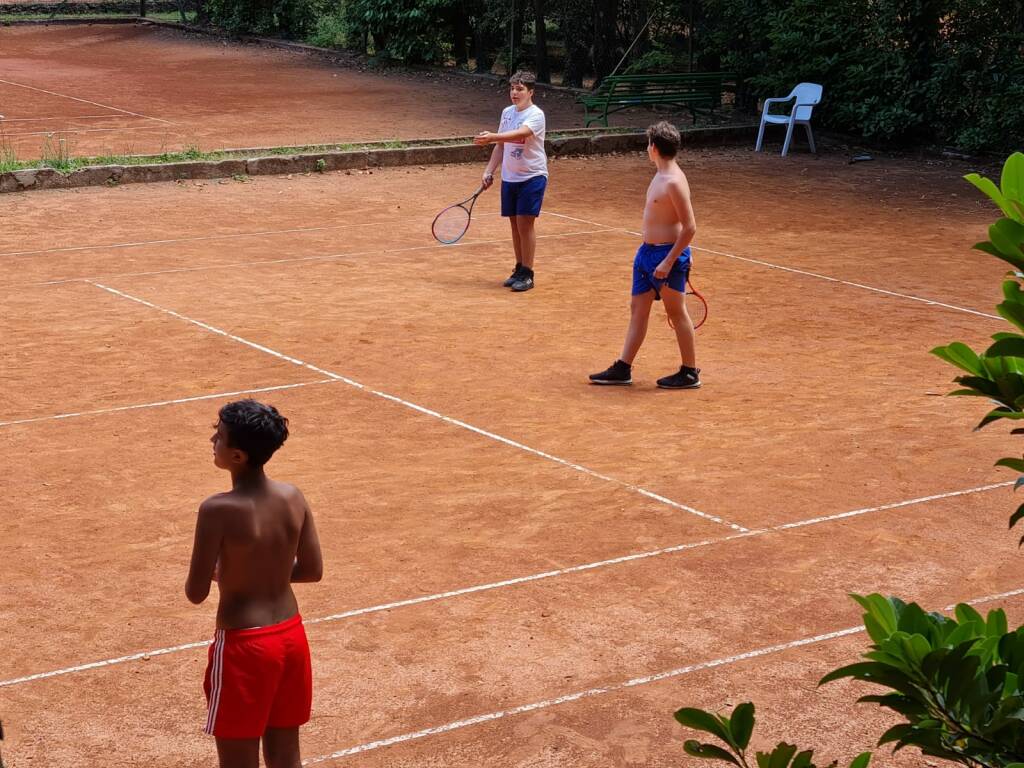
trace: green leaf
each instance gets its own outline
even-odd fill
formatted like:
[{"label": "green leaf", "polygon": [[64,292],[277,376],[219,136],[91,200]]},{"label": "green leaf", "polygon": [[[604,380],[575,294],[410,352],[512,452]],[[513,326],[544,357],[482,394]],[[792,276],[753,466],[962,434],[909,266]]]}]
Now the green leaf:
[{"label": "green leaf", "polygon": [[1009,321],[1019,329],[1024,330],[1024,308],[1017,304],[1005,301],[996,306],[997,312],[1005,319]]},{"label": "green leaf", "polygon": [[983,617],[971,606],[965,603],[960,603],[954,608],[954,613],[959,623],[974,622],[984,623]]},{"label": "green leaf", "polygon": [[935,347],[931,350],[931,354],[935,355],[961,369],[976,376],[983,376],[983,370],[977,354],[966,345],[960,342],[954,342],[946,346]]},{"label": "green leaf", "polygon": [[1008,632],[1008,627],[1006,613],[1001,609],[997,609],[989,612],[986,622],[987,629],[990,636],[996,636],[1000,637]]},{"label": "green leaf", "polygon": [[[1019,259],[1024,253],[1022,249],[1024,242],[1024,224],[1009,218],[1004,218],[997,221],[989,227],[989,241],[999,250],[1001,258],[1010,257],[1015,260]],[[1012,265],[1016,262],[1007,259]]]},{"label": "green leaf", "polygon": [[1015,357],[1024,357],[1024,336],[1016,336],[999,340],[989,347],[984,353],[986,357],[1004,356]]},{"label": "green leaf", "polygon": [[712,734],[728,745],[735,746],[731,736],[719,719],[709,712],[695,708],[682,708],[674,713],[675,719],[684,726]]},{"label": "green leaf", "polygon": [[753,703],[745,702],[735,708],[730,719],[730,730],[736,746],[740,752],[747,749],[755,722],[754,714],[755,710]]},{"label": "green leaf", "polygon": [[964,176],[966,180],[984,193],[1008,216],[1010,215],[1009,206],[1004,196],[992,181],[975,173]]},{"label": "green leaf", "polygon": [[850,763],[850,768],[867,768],[872,756],[872,752],[862,752]]},{"label": "green leaf", "polygon": [[892,602],[881,595],[877,593],[873,593],[863,598],[864,602],[861,604],[866,607],[868,614],[876,620],[881,630],[890,635],[897,630],[897,617],[895,608]]},{"label": "green leaf", "polygon": [[805,750],[807,751],[800,752],[796,755],[791,764],[790,768],[813,768],[812,757],[813,759],[813,750]]},{"label": "green leaf", "polygon": [[[1024,201],[1024,155],[1020,152],[1015,152],[1008,157],[1004,164],[1001,175],[1000,184],[1001,193],[1004,199],[1008,203],[1012,201]],[[1006,213],[1012,218],[1012,213]]]},{"label": "green leaf", "polygon": [[728,752],[720,747],[711,744],[701,743],[695,740],[686,740],[683,746],[685,752],[690,755],[699,758],[724,761],[740,767],[739,761]]}]

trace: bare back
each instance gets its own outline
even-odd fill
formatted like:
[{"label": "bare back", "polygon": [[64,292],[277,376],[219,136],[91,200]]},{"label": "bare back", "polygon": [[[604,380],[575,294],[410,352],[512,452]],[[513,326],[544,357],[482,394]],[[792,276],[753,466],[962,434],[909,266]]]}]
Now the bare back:
[{"label": "bare back", "polygon": [[643,219],[643,241],[652,244],[676,243],[685,224],[679,209],[680,202],[684,203],[684,207],[692,219],[692,211],[690,207],[690,191],[685,175],[676,163],[672,162],[666,170],[657,172],[648,187]]},{"label": "bare back", "polygon": [[191,567],[186,589],[193,602],[201,602],[208,592],[211,578],[219,582],[220,596],[216,627],[223,629],[269,626],[290,618],[299,611],[291,585],[293,581],[318,580],[322,567],[318,540],[310,511],[302,494],[292,485],[271,480],[262,475],[254,484],[237,485],[230,491],[209,497],[200,507]]}]

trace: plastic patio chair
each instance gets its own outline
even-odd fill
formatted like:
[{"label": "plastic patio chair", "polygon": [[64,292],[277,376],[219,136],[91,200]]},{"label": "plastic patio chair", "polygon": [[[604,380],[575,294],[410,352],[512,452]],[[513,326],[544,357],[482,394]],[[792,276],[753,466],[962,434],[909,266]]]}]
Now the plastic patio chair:
[{"label": "plastic patio chair", "polygon": [[[810,83],[799,83],[789,95],[783,98],[771,98],[765,99],[755,151],[761,151],[766,124],[787,124],[787,131],[781,154],[786,156],[790,147],[795,125],[800,124],[804,126],[811,151],[817,153],[810,124],[813,107],[821,101],[823,88],[820,84]],[[770,104],[790,102],[795,101],[789,115],[769,115]]]}]

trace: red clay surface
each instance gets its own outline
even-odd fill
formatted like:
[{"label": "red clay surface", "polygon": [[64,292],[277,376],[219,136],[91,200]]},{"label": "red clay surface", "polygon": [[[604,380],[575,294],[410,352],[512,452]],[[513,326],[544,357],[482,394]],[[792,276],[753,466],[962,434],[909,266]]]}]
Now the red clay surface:
[{"label": "red clay surface", "polygon": [[[294,434],[270,469],[304,488],[318,517],[327,565],[323,583],[299,588],[316,666],[314,720],[303,732],[304,756],[335,766],[679,766],[686,732],[670,718],[674,708],[758,702],[760,746],[785,738],[844,760],[871,746],[890,720],[865,706],[852,718],[853,685],[814,686],[824,672],[858,657],[864,635],[791,644],[859,624],[849,591],[894,594],[934,607],[1018,589],[1015,539],[1004,531],[1013,497],[992,463],[1011,443],[998,428],[971,434],[983,407],[944,396],[954,372],[926,351],[956,338],[977,346],[1004,324],[989,317],[1003,269],[971,248],[993,215],[959,177],[967,168],[889,160],[849,167],[842,158],[781,157],[738,151],[685,154],[699,225],[694,277],[712,307],[698,344],[706,385],[693,392],[659,392],[652,381],[676,365],[668,330],[656,318],[629,389],[588,387],[585,376],[615,358],[624,332],[633,236],[651,169],[643,156],[555,161],[539,235],[537,290],[517,296],[499,287],[512,261],[495,194],[482,197],[466,244],[441,248],[429,238],[429,220],[456,190],[473,187],[480,168],[465,166],[8,195],[0,248],[0,358],[6,393],[0,424],[10,510],[2,523],[5,649],[0,665],[0,702],[7,764],[209,765],[214,745],[201,735],[203,647],[177,648],[209,637],[215,605],[193,608],[181,593],[197,503],[226,482],[210,462],[206,439],[217,408],[243,389],[288,387],[258,394],[290,417]],[[1020,621],[1024,598],[997,598]],[[79,666],[145,652],[147,656],[85,669]],[[911,754],[884,763],[916,765]]]},{"label": "red clay surface", "polygon": [[[230,44],[217,39],[142,25],[34,26],[0,28],[0,139],[22,159],[56,154],[61,138],[70,154],[82,156],[158,153],[197,147],[202,150],[471,135],[482,129],[492,130],[508,100],[505,85],[451,74],[382,74],[331,64],[315,56],[262,47]],[[538,91],[537,102],[546,111],[549,130],[583,127],[582,110],[569,95]],[[653,119],[650,112],[614,116],[612,125],[646,125]]]}]

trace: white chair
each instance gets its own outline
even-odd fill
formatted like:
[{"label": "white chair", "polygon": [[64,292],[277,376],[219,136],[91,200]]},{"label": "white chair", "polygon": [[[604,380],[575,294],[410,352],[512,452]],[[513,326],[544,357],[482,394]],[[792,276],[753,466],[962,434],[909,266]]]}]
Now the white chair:
[{"label": "white chair", "polygon": [[[766,124],[787,124],[787,131],[781,154],[786,156],[790,147],[795,124],[801,124],[805,128],[811,151],[817,153],[810,125],[813,107],[821,101],[823,86],[813,83],[799,83],[789,95],[783,98],[771,98],[765,99],[755,151],[761,151]],[[795,101],[789,115],[775,115],[769,114],[771,104],[788,102]]]}]

